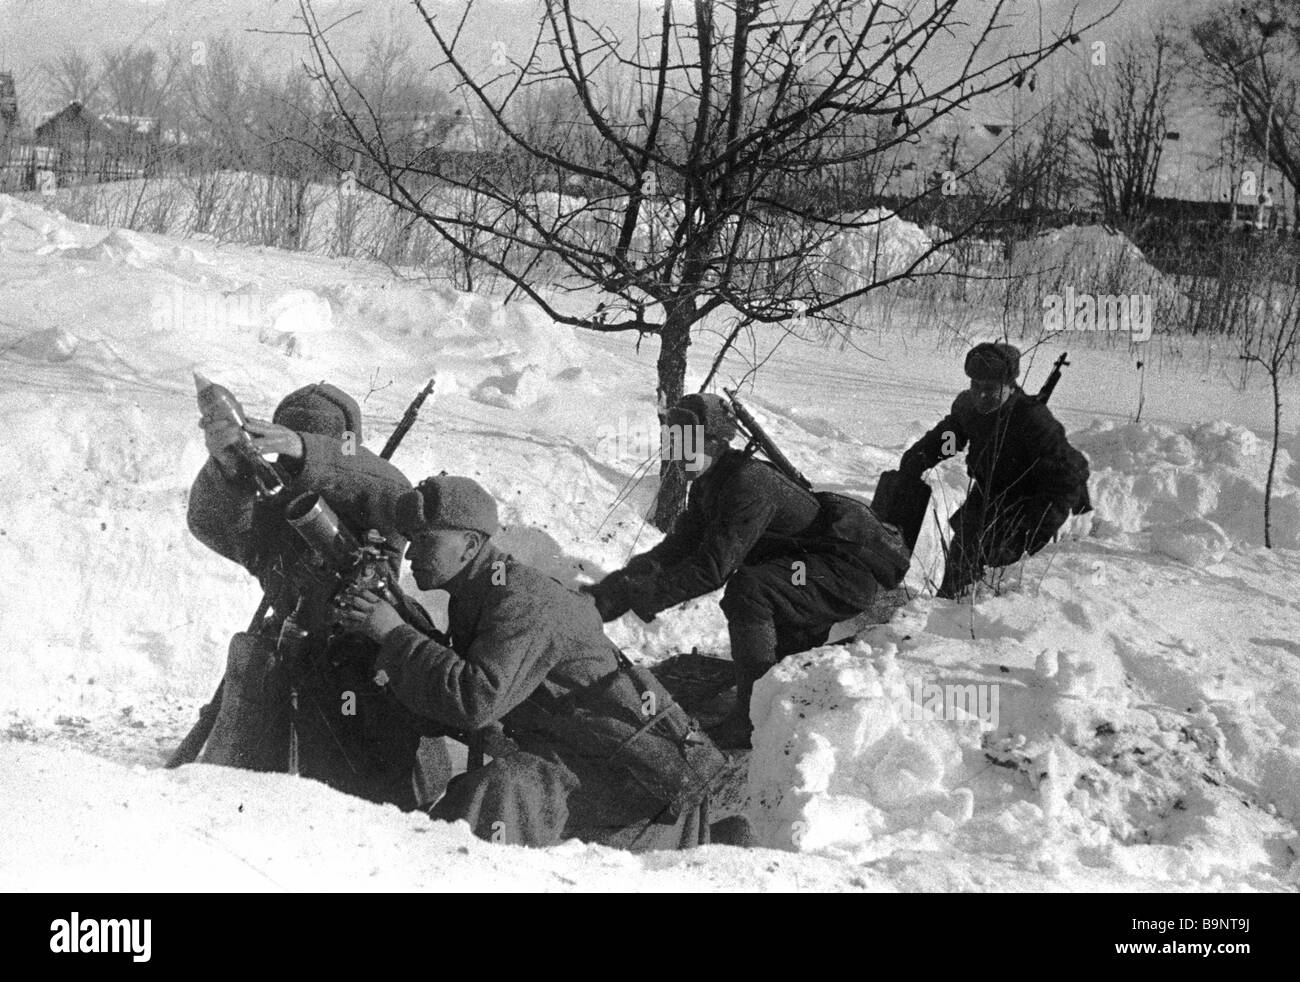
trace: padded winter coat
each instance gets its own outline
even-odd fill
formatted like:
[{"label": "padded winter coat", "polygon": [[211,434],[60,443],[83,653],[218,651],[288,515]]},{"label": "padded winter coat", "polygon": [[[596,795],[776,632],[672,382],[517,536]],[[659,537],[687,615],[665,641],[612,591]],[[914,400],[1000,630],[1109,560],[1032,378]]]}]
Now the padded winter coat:
[{"label": "padded winter coat", "polygon": [[[857,610],[867,603],[876,586],[869,572],[858,559],[841,556],[842,545],[821,534],[822,509],[817,497],[765,462],[729,447],[690,487],[687,506],[670,531],[658,545],[634,558],[614,578],[623,580],[631,609],[643,618],[721,588],[741,566],[754,567],[777,558],[802,559],[812,555],[825,560],[823,588]],[[847,616],[837,603],[823,619],[833,622]]]},{"label": "padded winter coat", "polygon": [[1087,459],[1069,444],[1063,428],[1045,405],[1016,387],[1006,402],[996,411],[984,415],[975,410],[971,393],[965,390],[954,399],[950,412],[903,455],[900,470],[919,476],[925,470],[967,448],[967,472],[986,500],[1001,507],[1028,501],[1075,510],[1086,500],[1088,473]]},{"label": "padded winter coat", "polygon": [[[411,485],[398,469],[362,446],[346,454],[340,440],[302,432],[303,458],[285,469],[291,473],[284,493],[269,501],[257,500],[250,480],[228,479],[215,460],[208,459],[192,486],[188,506],[188,528],[201,543],[252,572],[268,595],[274,615],[266,628],[272,637],[303,591],[314,584],[300,560],[310,551],[283,516],[284,507],[299,494],[316,491],[358,535],[373,527],[384,533],[393,552],[394,583],[406,540],[393,530],[392,504]],[[411,717],[373,683],[370,668],[379,646],[358,634],[331,637],[325,623],[328,611],[322,591],[307,589],[304,594],[312,600],[300,612],[313,642],[308,665],[300,666],[299,738],[302,776],[316,778],[346,793],[410,808],[416,805],[410,779],[421,734]]]},{"label": "padded winter coat", "polygon": [[[452,732],[468,734],[497,723],[531,765],[516,768],[524,785],[507,795],[499,788],[488,797],[523,797],[538,827],[554,824],[543,816],[585,815],[585,822],[615,828],[643,820],[677,820],[707,792],[707,780],[723,762],[722,755],[701,735],[687,739],[679,724],[686,719],[663,687],[647,672],[621,663],[590,598],[572,592],[534,567],[519,563],[489,543],[445,588],[450,596],[447,635],[440,638],[407,622],[386,635],[375,668],[405,709]],[[535,782],[537,760],[554,762],[565,780]],[[529,844],[544,843],[562,831],[556,826]]]}]

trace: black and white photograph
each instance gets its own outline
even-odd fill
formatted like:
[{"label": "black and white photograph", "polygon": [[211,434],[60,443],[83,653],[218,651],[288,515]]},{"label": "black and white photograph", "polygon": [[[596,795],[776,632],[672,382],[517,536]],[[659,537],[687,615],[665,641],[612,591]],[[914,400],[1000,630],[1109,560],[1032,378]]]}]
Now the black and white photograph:
[{"label": "black and white photograph", "polygon": [[[1150,967],[1162,955],[1248,966],[1255,924],[1223,896],[1300,891],[1300,0],[0,0],[0,891],[62,899],[22,943],[34,950],[146,962],[164,927],[114,912],[113,897],[177,895],[471,893],[1051,894],[1089,906],[1091,953]],[[743,947],[739,924],[716,940]]]}]

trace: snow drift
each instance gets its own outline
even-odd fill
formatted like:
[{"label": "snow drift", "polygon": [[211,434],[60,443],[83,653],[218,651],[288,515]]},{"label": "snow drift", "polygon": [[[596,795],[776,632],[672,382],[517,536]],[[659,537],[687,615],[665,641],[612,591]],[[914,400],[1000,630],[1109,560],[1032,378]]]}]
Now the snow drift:
[{"label": "snow drift", "polygon": [[[1094,476],[1091,488],[1100,534],[1110,536],[1141,533],[1150,534],[1152,549],[1197,566],[1220,561],[1232,544],[1262,545],[1264,540],[1264,494],[1270,448],[1268,443],[1246,428],[1221,421],[1175,429],[1157,424],[1095,423],[1074,438],[1075,445],[1089,457]],[[1300,488],[1292,477],[1293,462],[1287,450],[1280,450],[1272,511],[1274,544],[1287,549],[1300,549]]]},{"label": "snow drift", "polygon": [[1161,273],[1148,263],[1142,251],[1122,233],[1105,226],[1071,226],[1043,231],[1031,239],[1014,243],[1009,273],[1016,279],[1033,283],[1043,292],[1063,292],[1066,286],[1092,294],[1151,294],[1161,297],[1169,295],[1171,289]]},{"label": "snow drift", "polygon": [[928,233],[916,224],[901,218],[888,209],[874,208],[859,214],[837,215],[835,221],[850,226],[834,234],[819,250],[819,267],[830,288],[837,291],[853,291],[907,272],[915,266],[918,271],[929,271],[941,261],[941,257],[929,254],[933,248],[933,243]]}]

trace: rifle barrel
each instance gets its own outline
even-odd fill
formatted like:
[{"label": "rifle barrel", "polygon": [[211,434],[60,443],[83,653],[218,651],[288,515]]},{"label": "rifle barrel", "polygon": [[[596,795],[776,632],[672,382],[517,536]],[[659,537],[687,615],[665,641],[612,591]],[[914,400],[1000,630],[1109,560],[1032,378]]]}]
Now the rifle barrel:
[{"label": "rifle barrel", "polygon": [[1070,364],[1066,359],[1069,352],[1063,352],[1054,363],[1052,370],[1040,390],[1035,397],[1041,404],[1046,404],[1049,400],[1062,375],[1062,368]]},{"label": "rifle barrel", "polygon": [[431,376],[423,387],[416,395],[406,409],[397,426],[386,442],[379,455],[383,459],[390,460],[407,433],[415,423],[424,402],[434,388],[435,379]]},{"label": "rifle barrel", "polygon": [[733,412],[742,428],[750,438],[751,442],[764,451],[769,460],[787,477],[807,490],[812,490],[812,484],[793,464],[779,448],[754,417],[740,401],[734,390],[723,389],[730,400]]}]

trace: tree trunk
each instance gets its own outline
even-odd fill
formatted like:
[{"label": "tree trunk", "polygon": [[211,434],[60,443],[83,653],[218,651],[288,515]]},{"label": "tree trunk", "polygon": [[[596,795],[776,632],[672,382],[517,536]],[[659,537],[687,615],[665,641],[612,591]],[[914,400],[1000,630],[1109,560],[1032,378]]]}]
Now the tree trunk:
[{"label": "tree trunk", "polygon": [[[660,337],[660,350],[657,363],[657,399],[662,424],[664,415],[683,395],[691,328],[695,318],[694,299],[687,298],[676,303],[670,309]],[[681,469],[664,459],[661,463],[660,484],[653,524],[662,531],[668,531],[684,507],[686,499],[686,484]]]},{"label": "tree trunk", "polygon": [[1281,366],[1270,366],[1273,398],[1274,402],[1273,425],[1273,435],[1270,460],[1266,481],[1264,508],[1265,546],[1271,549],[1271,499],[1279,448],[1281,415],[1280,376]]}]

